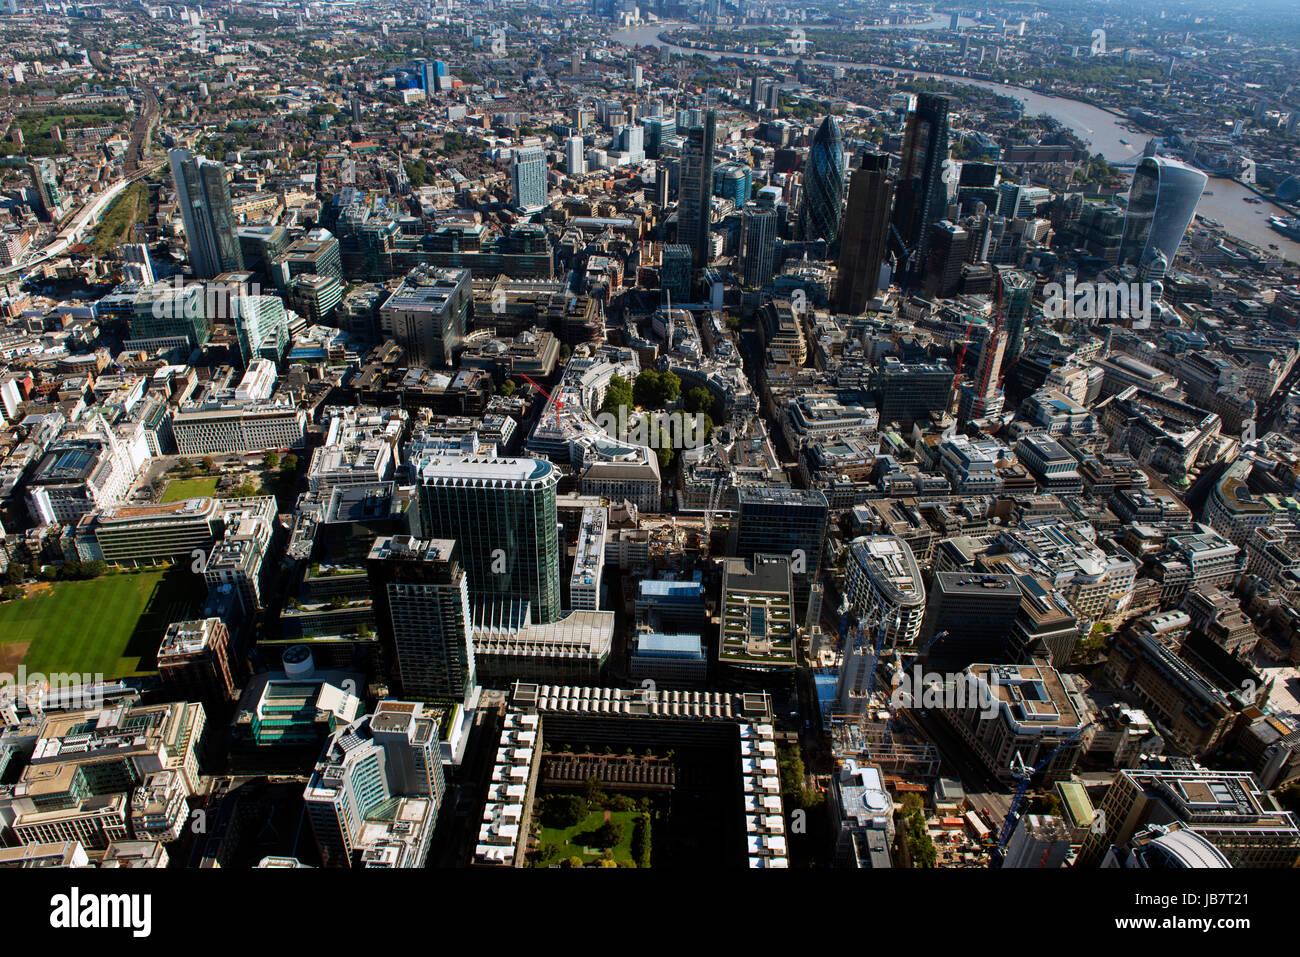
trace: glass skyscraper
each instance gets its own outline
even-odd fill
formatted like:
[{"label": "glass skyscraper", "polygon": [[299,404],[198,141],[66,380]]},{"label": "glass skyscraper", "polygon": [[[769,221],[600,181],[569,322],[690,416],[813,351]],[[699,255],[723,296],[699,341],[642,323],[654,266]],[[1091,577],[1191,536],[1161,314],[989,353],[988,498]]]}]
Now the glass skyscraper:
[{"label": "glass skyscraper", "polygon": [[560,616],[560,559],[556,495],[559,478],[555,467],[545,460],[475,456],[450,456],[425,459],[418,464],[418,521],[420,538],[453,538],[460,544],[462,562],[467,572],[470,599],[475,606],[500,604],[512,601],[530,603],[533,622],[548,624]]},{"label": "glass skyscraper", "polygon": [[238,304],[235,325],[242,359],[246,368],[255,358],[266,358],[278,365],[283,358],[289,344],[289,334],[287,314],[282,300],[274,296],[240,294],[234,301]]},{"label": "glass skyscraper", "polygon": [[834,243],[838,237],[844,196],[844,149],[838,124],[833,116],[827,116],[820,125],[811,144],[807,171],[804,178],[804,200],[801,215],[802,238],[807,241],[818,240]]},{"label": "glass skyscraper", "polygon": [[1208,179],[1206,174],[1180,162],[1163,157],[1145,157],[1135,171],[1125,221],[1119,262],[1135,265],[1151,273],[1151,278],[1161,279],[1166,268],[1173,262],[1179,246],[1191,222]]},{"label": "glass skyscraper", "polygon": [[848,197],[848,207],[842,224],[834,305],[837,312],[852,315],[861,315],[878,290],[881,268],[887,249],[891,191],[888,156],[880,153],[863,153],[859,166],[852,173]]},{"label": "glass skyscraper", "polygon": [[1034,277],[1030,274],[1018,271],[1006,271],[1001,275],[1004,314],[1007,333],[1004,361],[1009,365],[1016,361],[1024,347],[1024,338],[1027,322],[1030,314],[1035,286]]},{"label": "glass skyscraper", "polygon": [[474,656],[470,632],[471,621],[467,576],[462,567],[455,539],[419,540],[404,535],[376,538],[367,559],[367,570],[379,637],[390,679],[395,679],[402,695],[423,700],[449,698],[464,702],[475,684]]},{"label": "glass skyscraper", "polygon": [[185,231],[190,260],[197,279],[210,279],[224,272],[241,271],[244,267],[240,245],[235,234],[235,225],[225,166],[194,155],[185,149],[171,149],[169,153],[169,160]]},{"label": "glass skyscraper", "polygon": [[903,146],[892,221],[897,233],[895,244],[901,267],[903,259],[908,260],[905,281],[910,283],[922,279],[928,259],[928,247],[931,225],[945,217],[947,202],[947,188],[943,180],[943,165],[948,156],[950,97],[924,93],[918,96],[916,109],[909,122]]},{"label": "glass skyscraper", "polygon": [[547,171],[545,151],[540,147],[524,147],[516,150],[512,159],[511,174],[512,199],[515,206],[524,209],[535,209],[545,206],[547,201]]},{"label": "glass skyscraper", "polygon": [[712,188],[716,123],[716,115],[712,109],[703,114],[703,124],[690,128],[682,151],[678,211],[678,242],[693,248],[695,265],[699,267],[707,265],[710,259],[710,233],[712,206]]},{"label": "glass skyscraper", "polygon": [[761,288],[770,283],[774,271],[777,231],[777,215],[775,209],[754,204],[747,204],[742,211],[741,228],[742,264],[743,280],[746,287]]}]

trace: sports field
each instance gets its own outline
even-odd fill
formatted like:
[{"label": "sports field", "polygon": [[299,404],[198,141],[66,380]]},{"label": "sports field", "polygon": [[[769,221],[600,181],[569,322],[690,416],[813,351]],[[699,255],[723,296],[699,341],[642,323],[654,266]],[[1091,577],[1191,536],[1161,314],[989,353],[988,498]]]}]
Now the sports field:
[{"label": "sports field", "polygon": [[26,664],[27,672],[103,674],[108,679],[154,671],[156,651],[168,623],[190,617],[197,576],[187,574],[188,568],[177,566],[133,572],[122,572],[87,581],[69,581],[31,585],[26,598],[0,603],[0,670],[15,674],[18,664]]},{"label": "sports field", "polygon": [[218,481],[217,477],[203,477],[190,479],[176,479],[168,483],[160,500],[163,503],[178,501],[198,497],[210,497],[214,495]]}]

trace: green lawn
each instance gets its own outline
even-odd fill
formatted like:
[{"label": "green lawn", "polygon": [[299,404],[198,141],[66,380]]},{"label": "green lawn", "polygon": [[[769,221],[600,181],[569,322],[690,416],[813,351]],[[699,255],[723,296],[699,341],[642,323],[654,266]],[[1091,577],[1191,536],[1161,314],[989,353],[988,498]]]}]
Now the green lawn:
[{"label": "green lawn", "polygon": [[218,481],[218,477],[203,477],[190,479],[176,479],[168,483],[160,500],[164,503],[199,497],[212,497],[215,493]]},{"label": "green lawn", "polygon": [[[561,862],[573,856],[581,857],[586,864],[599,859],[606,853],[604,849],[584,844],[581,836],[593,832],[604,823],[606,812],[602,809],[591,810],[584,821],[567,828],[541,827],[539,845],[556,844],[561,846],[561,852],[555,862]],[[609,820],[623,824],[623,833],[620,842],[612,848],[615,860],[633,860],[631,844],[635,821],[645,812],[637,811],[609,811]]]},{"label": "green lawn", "polygon": [[[57,673],[78,672],[101,673],[108,679],[154,671],[156,650],[168,623],[190,616],[199,578],[182,565],[131,573],[119,573],[88,581],[70,581],[31,586],[35,593],[21,599],[0,603],[0,657],[13,658],[17,648],[4,655],[7,646],[30,644],[22,661],[28,672]],[[4,662],[15,667],[18,662]]]}]

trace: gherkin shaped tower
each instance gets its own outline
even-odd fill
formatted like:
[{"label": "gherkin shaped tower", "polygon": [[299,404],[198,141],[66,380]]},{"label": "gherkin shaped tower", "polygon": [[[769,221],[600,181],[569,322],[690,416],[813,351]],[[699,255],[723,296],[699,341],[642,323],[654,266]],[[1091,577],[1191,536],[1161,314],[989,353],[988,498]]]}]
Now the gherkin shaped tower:
[{"label": "gherkin shaped tower", "polygon": [[820,239],[832,244],[836,241],[840,225],[845,184],[843,144],[838,124],[833,116],[826,116],[813,138],[804,180],[804,200],[801,217],[803,238],[810,241]]}]

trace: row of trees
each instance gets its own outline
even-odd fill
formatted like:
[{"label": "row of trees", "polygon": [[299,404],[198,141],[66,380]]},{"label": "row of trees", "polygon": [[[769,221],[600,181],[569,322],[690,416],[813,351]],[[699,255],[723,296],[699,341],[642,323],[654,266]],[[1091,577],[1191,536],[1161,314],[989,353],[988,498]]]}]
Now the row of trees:
[{"label": "row of trees", "polygon": [[937,861],[937,853],[934,843],[927,830],[921,798],[915,794],[906,794],[903,801],[904,836],[913,868],[935,868]]}]

